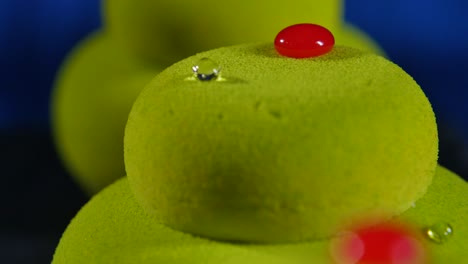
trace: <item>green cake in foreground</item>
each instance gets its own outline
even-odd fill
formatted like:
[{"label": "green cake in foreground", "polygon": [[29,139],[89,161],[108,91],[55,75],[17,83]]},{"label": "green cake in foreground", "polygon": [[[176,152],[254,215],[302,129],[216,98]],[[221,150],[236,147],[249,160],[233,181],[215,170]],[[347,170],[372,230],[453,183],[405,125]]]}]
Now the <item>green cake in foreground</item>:
[{"label": "green cake in foreground", "polygon": [[[260,264],[290,264],[333,263],[330,254],[330,240],[324,240],[290,244],[251,245],[245,244],[233,244],[201,238],[171,229],[163,225],[146,213],[136,201],[129,187],[127,179],[124,178],[106,189],[91,200],[77,215],[64,233],[53,259],[54,264],[111,263],[122,263],[213,264],[227,263]],[[432,183],[424,197],[417,201],[414,207],[403,213],[399,218],[417,225],[421,232],[427,227],[441,221],[450,223],[454,229],[454,236],[445,243],[440,245],[427,241],[421,241],[427,244],[432,263],[461,263],[460,261],[468,259],[468,227],[465,222],[468,217],[468,203],[466,197],[468,186],[462,179],[442,167],[438,167]]]},{"label": "green cake in foreground", "polygon": [[[329,53],[316,58],[294,59],[278,55],[272,44],[256,44],[222,48],[202,53],[177,63],[162,72],[144,89],[135,102],[127,122],[124,144],[126,173],[137,200],[150,212],[157,214],[163,223],[177,229],[217,239],[259,242],[286,242],[327,238],[363,214],[381,214],[390,217],[402,212],[423,195],[433,176],[437,158],[437,133],[435,119],[429,102],[415,81],[400,68],[382,57],[351,48],[337,46]],[[193,66],[204,56],[221,64],[223,81],[209,81],[187,80]]]}]

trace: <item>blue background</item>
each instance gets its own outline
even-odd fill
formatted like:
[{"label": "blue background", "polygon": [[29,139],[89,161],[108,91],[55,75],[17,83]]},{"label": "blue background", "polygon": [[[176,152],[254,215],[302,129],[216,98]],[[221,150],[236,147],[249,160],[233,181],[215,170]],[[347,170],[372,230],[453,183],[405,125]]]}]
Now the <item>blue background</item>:
[{"label": "blue background", "polygon": [[48,127],[48,108],[51,86],[57,69],[67,53],[76,43],[80,39],[92,30],[100,26],[100,0],[32,0],[28,1],[2,0],[0,4],[0,129],[30,126],[44,128]]},{"label": "blue background", "polygon": [[[49,127],[49,99],[54,77],[61,62],[76,42],[101,25],[99,0],[32,0],[28,1],[2,0],[0,4],[0,170],[0,206],[2,213],[0,220],[0,262],[29,263],[49,263],[61,233],[75,213],[87,199],[71,181],[62,167],[54,150]],[[432,103],[438,120],[440,137],[440,162],[468,179],[468,15],[468,0],[347,0],[345,18],[370,34],[385,50],[391,59],[404,68],[420,84]]]}]

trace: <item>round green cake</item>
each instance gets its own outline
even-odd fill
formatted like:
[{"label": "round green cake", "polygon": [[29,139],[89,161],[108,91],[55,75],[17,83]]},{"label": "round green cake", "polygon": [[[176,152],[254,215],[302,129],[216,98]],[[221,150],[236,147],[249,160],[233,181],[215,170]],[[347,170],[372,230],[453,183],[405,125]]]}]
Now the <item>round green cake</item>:
[{"label": "round green cake", "polygon": [[[179,264],[233,264],[237,263],[254,264],[289,264],[334,263],[330,251],[331,240],[321,240],[290,244],[253,244],[229,243],[202,238],[171,229],[162,224],[144,210],[135,199],[126,178],[115,183],[94,197],[77,215],[64,233],[56,250],[52,263],[57,264],[107,263],[122,264],[132,263],[147,264],[154,263]],[[466,197],[468,186],[462,179],[442,167],[438,167],[432,183],[423,197],[417,201],[412,207],[397,218],[415,224],[421,233],[429,226],[441,221],[450,223],[454,229],[454,236],[444,244],[437,244],[427,240],[420,241],[428,247],[431,263],[437,264],[452,263],[459,263],[468,258],[468,227],[465,222],[468,217],[468,203]]]},{"label": "round green cake", "polygon": [[[329,53],[319,57],[300,60],[279,56],[271,44],[251,44],[218,49],[198,54],[173,65],[157,76],[141,93],[132,108],[126,128],[124,144],[126,171],[136,198],[149,213],[166,225],[175,229],[219,240],[262,242],[290,242],[328,238],[363,215],[395,216],[406,210],[425,193],[434,173],[437,157],[437,130],[434,116],[429,102],[415,81],[396,65],[377,55],[338,45]],[[204,56],[216,61],[222,66],[222,79],[215,81],[200,81],[191,79],[191,67]]]}]

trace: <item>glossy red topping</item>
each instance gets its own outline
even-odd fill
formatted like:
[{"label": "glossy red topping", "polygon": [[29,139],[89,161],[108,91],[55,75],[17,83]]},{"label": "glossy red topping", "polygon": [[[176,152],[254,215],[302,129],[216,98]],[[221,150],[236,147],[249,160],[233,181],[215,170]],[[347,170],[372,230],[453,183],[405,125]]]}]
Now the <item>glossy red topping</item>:
[{"label": "glossy red topping", "polygon": [[294,58],[304,58],[320,56],[325,54],[331,51],[335,43],[333,34],[327,29],[319,25],[313,24],[297,24],[288,27],[279,32],[275,39],[275,48],[281,55]]}]

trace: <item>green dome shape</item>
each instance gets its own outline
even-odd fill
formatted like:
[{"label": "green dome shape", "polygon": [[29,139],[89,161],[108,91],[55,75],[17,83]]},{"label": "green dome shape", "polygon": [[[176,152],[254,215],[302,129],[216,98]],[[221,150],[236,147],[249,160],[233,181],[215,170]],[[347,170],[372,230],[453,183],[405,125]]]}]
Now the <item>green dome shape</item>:
[{"label": "green dome shape", "polygon": [[125,175],[123,156],[123,138],[125,125],[132,105],[138,94],[143,88],[161,69],[136,62],[133,57],[115,45],[113,40],[105,33],[99,32],[93,34],[78,45],[67,59],[58,74],[51,101],[52,123],[55,141],[60,155],[70,173],[85,191],[90,194],[94,194],[117,179]]},{"label": "green dome shape", "polygon": [[153,0],[105,0],[104,5],[104,23],[110,34],[116,38],[121,45],[141,59],[152,61],[168,66],[175,62],[199,52],[226,46],[272,40],[277,33],[284,28],[293,24],[304,23],[315,23],[327,27],[335,36],[337,44],[350,46],[380,52],[378,46],[370,39],[357,29],[351,29],[343,22],[343,0],[316,1],[312,0],[291,0],[287,2],[275,0],[242,0],[232,1],[206,0],[202,2],[187,0],[173,0],[169,1]]},{"label": "green dome shape", "polygon": [[[87,203],[72,221],[64,233],[53,257],[53,264],[101,264],[105,263],[122,264],[132,263],[145,264],[155,263],[176,264],[236,264],[240,263],[251,264],[291,264],[334,263],[330,254],[330,240],[324,240],[287,244],[253,244],[229,243],[201,238],[168,228],[146,213],[135,199],[126,177],[104,190]],[[450,223],[454,229],[454,235],[445,243],[440,245],[425,239],[420,241],[427,249],[432,264],[459,263],[468,258],[468,226],[466,222],[468,215],[468,203],[466,196],[468,184],[454,174],[442,167],[438,167],[432,183],[429,187],[427,193],[397,219],[413,223],[421,234],[425,228],[441,221]]]},{"label": "green dome shape", "polygon": [[[126,128],[124,143],[126,171],[136,198],[146,210],[168,226],[175,229],[215,239],[260,242],[285,242],[327,238],[363,214],[382,214],[388,217],[400,214],[425,193],[434,173],[437,157],[437,133],[435,119],[429,102],[415,81],[398,66],[379,56],[344,47],[336,47],[329,53],[320,57],[299,60],[278,56],[272,44],[253,44],[218,49],[201,53],[175,64],[162,72],[142,91],[132,108]],[[191,68],[202,57],[212,58],[222,66],[224,81],[204,81],[190,80]]]}]

